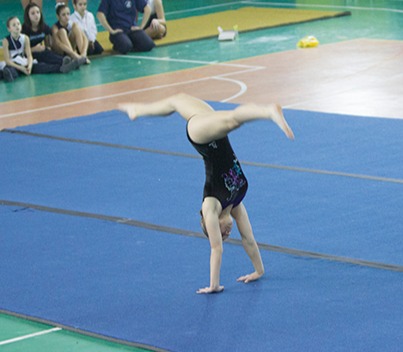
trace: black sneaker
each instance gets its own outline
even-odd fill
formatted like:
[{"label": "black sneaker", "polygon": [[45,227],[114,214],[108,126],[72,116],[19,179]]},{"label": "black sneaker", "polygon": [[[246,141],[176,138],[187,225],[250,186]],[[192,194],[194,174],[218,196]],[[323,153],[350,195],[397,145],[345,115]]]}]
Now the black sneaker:
[{"label": "black sneaker", "polygon": [[[63,60],[63,64],[60,68],[60,72],[63,73],[68,73],[72,71],[73,70],[77,69],[78,65],[78,64],[77,60],[72,60],[68,57],[66,55]],[[67,58],[70,60],[65,60]]]},{"label": "black sneaker", "polygon": [[3,70],[3,76],[5,81],[8,82],[12,82],[14,81],[16,77],[14,76],[12,71],[9,67],[5,67]]},{"label": "black sneaker", "polygon": [[83,57],[81,57],[77,60],[79,65],[80,66],[81,66],[87,63],[87,58]]},{"label": "black sneaker", "polygon": [[72,60],[69,56],[65,56],[63,57],[62,66],[67,65],[72,62]]}]

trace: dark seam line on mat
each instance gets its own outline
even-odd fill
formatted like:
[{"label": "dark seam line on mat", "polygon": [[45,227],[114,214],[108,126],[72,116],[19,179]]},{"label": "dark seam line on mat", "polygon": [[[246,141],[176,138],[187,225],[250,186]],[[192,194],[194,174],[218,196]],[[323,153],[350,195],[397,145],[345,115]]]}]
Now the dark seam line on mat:
[{"label": "dark seam line on mat", "polygon": [[167,350],[148,345],[143,344],[115,338],[95,333],[77,328],[72,327],[54,322],[53,321],[22,314],[2,309],[0,309],[0,314],[8,315],[17,318],[23,319],[37,323],[48,325],[60,328],[63,330],[98,339],[105,341],[114,343],[126,346],[140,348],[155,352],[170,352]]},{"label": "dark seam line on mat", "polygon": [[[78,211],[56,208],[14,201],[0,200],[0,205],[11,206],[16,206],[24,208],[29,208],[41,211],[87,218],[102,220],[135,227],[139,227],[162,232],[206,239],[204,235],[192,231],[175,228],[139,221],[133,219]],[[295,256],[332,261],[356,265],[391,271],[403,272],[403,266],[363,260],[314,252],[260,243],[258,243],[259,249],[291,255]],[[225,242],[240,246],[242,245],[242,241],[237,239],[229,239]]]},{"label": "dark seam line on mat", "polygon": [[[105,147],[138,151],[156,154],[175,156],[197,159],[201,159],[201,156],[184,153],[151,149],[110,143],[104,142],[100,142],[78,139],[55,136],[31,132],[17,130],[5,129],[0,132],[24,135],[61,141],[73,143],[77,143]],[[338,176],[375,181],[391,183],[403,184],[403,179],[372,176],[368,175],[347,173],[335,171],[331,171],[298,167],[287,166],[246,161],[240,160],[241,164],[256,167],[276,169],[290,171],[327,175],[334,176]]]}]

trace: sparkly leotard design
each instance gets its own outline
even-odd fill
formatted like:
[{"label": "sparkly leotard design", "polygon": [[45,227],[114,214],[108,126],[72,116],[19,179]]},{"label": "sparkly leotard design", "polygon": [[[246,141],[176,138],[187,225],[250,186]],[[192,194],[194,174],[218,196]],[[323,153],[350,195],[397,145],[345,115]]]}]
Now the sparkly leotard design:
[{"label": "sparkly leotard design", "polygon": [[241,169],[239,163],[237,159],[233,159],[234,164],[233,167],[230,169],[228,173],[225,173],[221,175],[224,179],[225,184],[226,188],[230,191],[231,195],[226,200],[230,202],[234,200],[240,189],[245,185],[246,181]]}]

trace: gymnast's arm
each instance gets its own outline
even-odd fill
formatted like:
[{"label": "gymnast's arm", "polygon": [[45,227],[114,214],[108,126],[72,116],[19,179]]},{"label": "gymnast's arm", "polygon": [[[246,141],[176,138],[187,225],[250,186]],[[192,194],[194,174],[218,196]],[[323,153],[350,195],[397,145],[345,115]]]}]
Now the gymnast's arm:
[{"label": "gymnast's arm", "polygon": [[241,281],[247,283],[259,279],[264,273],[264,268],[259,249],[253,234],[252,228],[249,219],[246,209],[242,202],[238,206],[232,209],[231,214],[235,220],[242,239],[242,243],[245,250],[251,260],[255,270],[253,273],[239,277],[236,281]]},{"label": "gymnast's arm", "polygon": [[203,202],[202,208],[203,216],[211,247],[210,260],[210,287],[200,288],[196,293],[218,293],[224,291],[224,286],[220,286],[220,273],[223,250],[223,245],[221,232],[219,222],[219,213],[218,200],[208,196]]}]

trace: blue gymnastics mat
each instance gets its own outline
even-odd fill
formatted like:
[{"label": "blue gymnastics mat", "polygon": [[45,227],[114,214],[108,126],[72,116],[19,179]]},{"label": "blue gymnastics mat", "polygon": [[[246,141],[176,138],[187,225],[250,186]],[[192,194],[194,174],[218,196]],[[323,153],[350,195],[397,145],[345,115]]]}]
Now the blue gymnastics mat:
[{"label": "blue gymnastics mat", "polygon": [[320,260],[301,258],[263,250],[261,254],[269,274],[257,282],[246,285],[235,281],[236,277],[252,269],[240,245],[226,244],[222,272],[223,294],[206,296],[194,294],[196,289],[208,283],[208,264],[209,246],[206,239],[174,235],[104,220],[39,211],[27,208],[1,206],[2,242],[0,249],[0,309],[86,332],[171,351],[398,351],[401,346],[401,331],[403,312],[401,301],[403,290],[401,273]]},{"label": "blue gymnastics mat", "polygon": [[[324,351],[364,350],[369,351],[399,351],[401,343],[402,308],[401,304],[403,260],[399,249],[402,245],[403,167],[401,161],[403,121],[286,110],[285,114],[296,135],[295,142],[289,142],[273,124],[261,121],[247,125],[231,134],[231,141],[251,185],[245,201],[268,274],[264,279],[250,285],[236,284],[236,277],[252,270],[239,242],[239,236],[234,230],[233,241],[225,245],[222,281],[226,288],[222,295],[200,296],[195,294],[196,289],[208,284],[208,242],[199,235],[198,219],[204,179],[203,163],[186,139],[184,121],[177,116],[130,121],[120,112],[114,111],[2,131],[0,135],[0,235],[0,309],[121,340],[173,351]],[[234,108],[232,104],[211,103],[217,109]]]},{"label": "blue gymnastics mat", "polygon": [[[296,134],[295,142],[289,142],[275,126],[261,121],[244,126],[231,135],[231,141],[250,181],[249,191],[245,201],[252,219],[257,240],[262,243],[403,266],[403,259],[396,247],[401,241],[403,226],[400,210],[403,204],[403,165],[401,161],[403,121],[397,120],[346,116],[287,110],[286,115]],[[1,165],[0,176],[5,186],[0,191],[0,199],[9,200],[129,218],[198,232],[198,218],[204,174],[202,163],[186,139],[184,121],[178,117],[143,119],[131,122],[117,110],[89,116],[23,127],[0,135]],[[216,109],[234,108],[232,104],[212,103]]]}]

